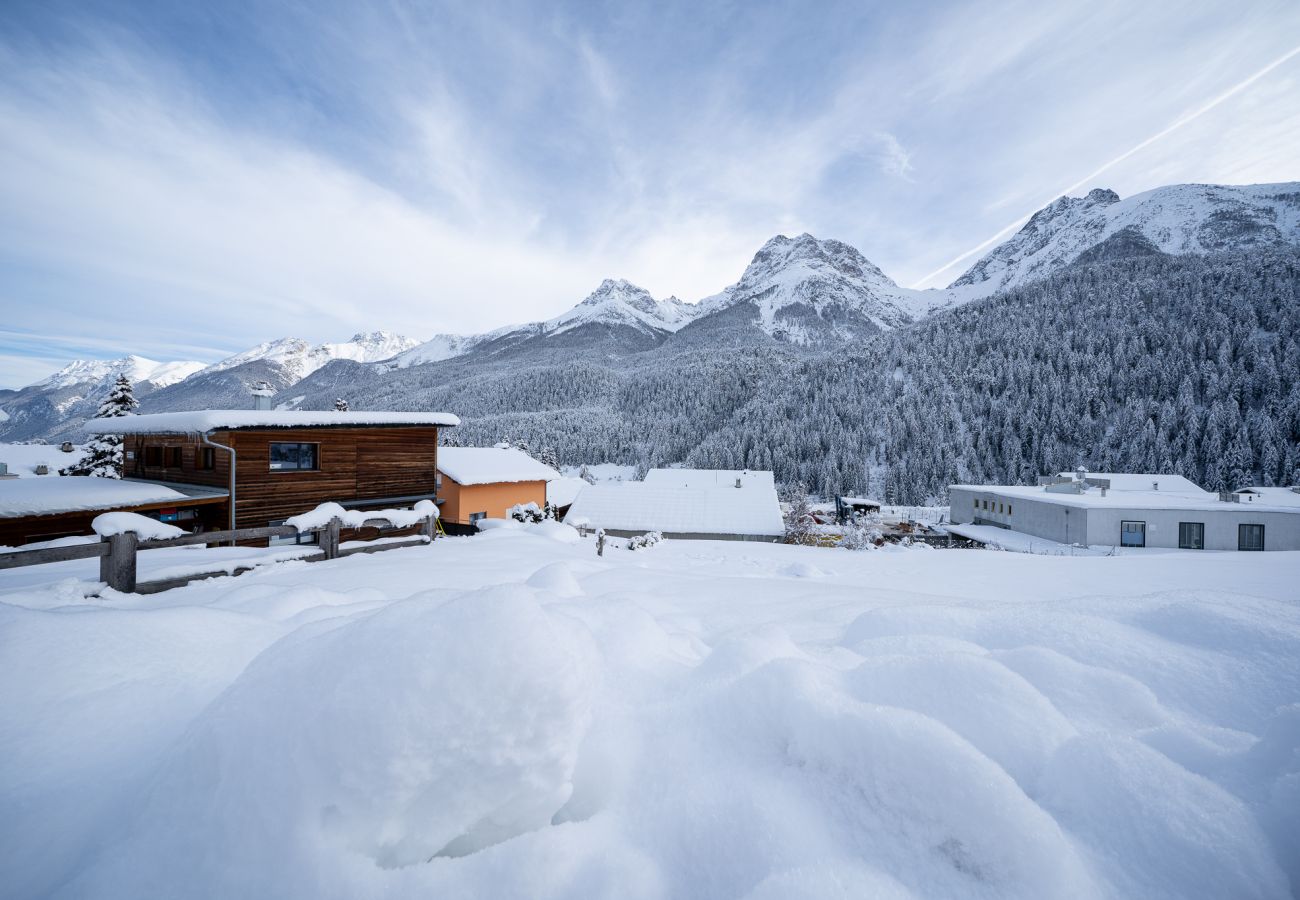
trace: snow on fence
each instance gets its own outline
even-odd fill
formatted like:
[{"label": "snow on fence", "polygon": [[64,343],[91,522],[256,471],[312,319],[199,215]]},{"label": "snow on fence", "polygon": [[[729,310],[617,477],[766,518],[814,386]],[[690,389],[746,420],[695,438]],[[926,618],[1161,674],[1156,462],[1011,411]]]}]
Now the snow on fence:
[{"label": "snow on fence", "polygon": [[[173,531],[160,531],[158,521],[130,513],[108,513],[96,518],[92,526],[102,539],[97,543],[14,551],[0,554],[0,570],[50,563],[99,557],[101,580],[114,589],[126,593],[154,593],[182,586],[190,581],[251,570],[254,566],[198,572],[173,578],[144,582],[137,582],[137,558],[139,551],[198,545],[210,545],[318,533],[319,552],[295,558],[307,562],[335,559],[359,553],[371,553],[426,544],[433,540],[437,531],[438,511],[430,501],[421,501],[413,510],[346,511],[334,504],[324,504],[313,511],[287,521],[284,525],[173,535],[174,526],[162,526]],[[423,532],[409,540],[376,540],[364,545],[340,549],[340,533],[343,528],[376,528],[382,533],[411,527],[421,524]]]}]

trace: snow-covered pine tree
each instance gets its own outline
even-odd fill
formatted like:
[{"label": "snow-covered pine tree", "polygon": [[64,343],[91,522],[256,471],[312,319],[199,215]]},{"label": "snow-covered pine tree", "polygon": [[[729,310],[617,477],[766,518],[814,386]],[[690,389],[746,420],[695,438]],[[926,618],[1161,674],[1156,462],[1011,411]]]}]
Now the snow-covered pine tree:
[{"label": "snow-covered pine tree", "polygon": [[348,401],[342,398],[337,398],[334,402],[334,411],[345,412],[350,411],[350,406]]},{"label": "snow-covered pine tree", "polygon": [[804,483],[799,483],[791,488],[788,501],[789,509],[785,516],[785,542],[795,544],[810,544],[815,542],[815,523],[807,489]]},{"label": "snow-covered pine tree", "polygon": [[[122,478],[123,444],[120,434],[101,433],[95,435],[88,443],[81,458],[60,471],[60,475],[75,475],[114,478]],[[132,384],[125,375],[119,375],[110,393],[97,410],[96,419],[109,419],[132,415],[139,404],[134,397]]]}]

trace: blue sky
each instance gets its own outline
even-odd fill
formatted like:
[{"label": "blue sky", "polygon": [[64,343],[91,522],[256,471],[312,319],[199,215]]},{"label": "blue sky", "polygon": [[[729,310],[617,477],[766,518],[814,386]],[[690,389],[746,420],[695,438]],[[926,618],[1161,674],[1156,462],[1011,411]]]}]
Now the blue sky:
[{"label": "blue sky", "polygon": [[851,242],[901,284],[946,285],[973,259],[966,255],[1062,193],[1107,186],[1125,196],[1167,183],[1285,181],[1300,178],[1300,10],[1296,2],[1170,3],[537,3],[72,3],[7,1],[0,34],[0,387],[27,384],[76,357],[110,358],[132,352],[158,359],[214,360],[275,336],[342,341],[356,331],[383,328],[422,338],[550,317],[570,307],[606,277],[625,277],[662,296],[696,300],[734,282],[756,249],[773,234],[807,232]]}]

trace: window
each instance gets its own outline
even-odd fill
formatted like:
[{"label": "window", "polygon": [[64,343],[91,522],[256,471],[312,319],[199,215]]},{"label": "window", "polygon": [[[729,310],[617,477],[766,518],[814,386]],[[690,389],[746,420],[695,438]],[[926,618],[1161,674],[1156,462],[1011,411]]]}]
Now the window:
[{"label": "window", "polygon": [[1239,551],[1263,551],[1265,547],[1265,526],[1261,524],[1239,524],[1238,529],[1239,535],[1238,546]]},{"label": "window", "polygon": [[270,444],[270,469],[276,471],[303,470],[314,470],[318,468],[317,445],[313,443],[284,443],[276,442]]},{"label": "window", "polygon": [[975,499],[974,502],[974,509],[977,511],[981,510],[980,509],[980,503],[979,499]]},{"label": "window", "polygon": [[1179,549],[1204,550],[1204,524],[1196,522],[1179,522]]},{"label": "window", "polygon": [[205,470],[211,470],[215,469],[215,449],[211,447],[201,447],[199,454],[199,468]]},{"label": "window", "polygon": [[1006,507],[1006,513],[1007,515],[1011,515],[1012,511],[1012,504],[1008,503]]},{"label": "window", "polygon": [[[272,536],[268,542],[269,546],[298,545],[314,545],[318,543],[319,532],[310,532],[287,536]],[[278,526],[285,524],[285,519],[271,520],[267,525]]]},{"label": "window", "polygon": [[1145,547],[1145,538],[1146,524],[1142,521],[1121,521],[1121,546],[1128,547]]},{"label": "window", "polygon": [[468,519],[471,525],[481,520],[486,518],[486,512],[476,512],[469,514]]},{"label": "window", "polygon": [[166,466],[170,468],[183,468],[183,448],[178,446],[166,448]]},{"label": "window", "polygon": [[147,446],[144,450],[144,465],[154,467],[161,467],[163,464],[163,448],[160,446]]}]

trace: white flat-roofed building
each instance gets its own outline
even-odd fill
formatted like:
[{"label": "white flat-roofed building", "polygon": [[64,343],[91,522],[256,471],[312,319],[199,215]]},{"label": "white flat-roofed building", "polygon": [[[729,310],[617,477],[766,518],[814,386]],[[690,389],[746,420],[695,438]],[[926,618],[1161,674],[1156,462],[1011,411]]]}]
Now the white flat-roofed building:
[{"label": "white flat-roofed building", "polygon": [[[1163,474],[1091,473],[1081,470],[1040,479],[1039,486],[989,485],[953,485],[950,490],[952,532],[963,535],[963,525],[993,526],[1068,545],[1089,546],[1148,547],[1197,550],[1300,550],[1300,493],[1291,488],[1249,488],[1221,494],[1207,492],[1181,476]],[[975,530],[968,528],[965,536],[979,538]]]}]

